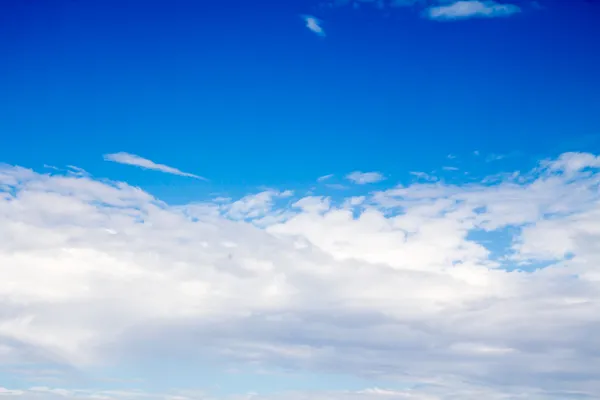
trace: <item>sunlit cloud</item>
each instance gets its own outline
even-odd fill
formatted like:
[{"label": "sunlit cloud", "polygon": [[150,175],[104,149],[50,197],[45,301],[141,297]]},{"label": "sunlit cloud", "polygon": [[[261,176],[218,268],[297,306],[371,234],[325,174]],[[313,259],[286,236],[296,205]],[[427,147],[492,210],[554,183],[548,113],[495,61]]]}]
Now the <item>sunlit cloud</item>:
[{"label": "sunlit cloud", "polygon": [[[597,330],[600,299],[600,229],[600,157],[586,153],[569,153],[541,161],[530,171],[500,173],[489,179],[462,185],[427,181],[370,190],[355,185],[347,197],[329,194],[307,196],[295,188],[270,189],[244,195],[202,199],[186,204],[170,204],[128,184],[52,170],[50,174],[14,166],[0,166],[0,331],[0,367],[27,368],[38,364],[50,368],[67,367],[82,371],[123,363],[160,365],[168,353],[169,364],[189,367],[190,360],[212,359],[241,368],[281,369],[409,381],[413,389],[368,389],[351,392],[321,392],[322,398],[374,399],[383,396],[423,399],[505,399],[522,394],[535,399],[564,399],[576,392],[582,397],[600,392],[600,364],[594,352],[600,343],[588,333]],[[79,392],[68,389],[30,389],[5,387],[0,394],[21,399],[111,397],[107,392]],[[296,392],[256,396],[260,399],[309,399],[311,394]],[[196,396],[174,391],[163,396]],[[139,398],[158,396],[139,392]],[[124,392],[114,398],[135,396]]]}]

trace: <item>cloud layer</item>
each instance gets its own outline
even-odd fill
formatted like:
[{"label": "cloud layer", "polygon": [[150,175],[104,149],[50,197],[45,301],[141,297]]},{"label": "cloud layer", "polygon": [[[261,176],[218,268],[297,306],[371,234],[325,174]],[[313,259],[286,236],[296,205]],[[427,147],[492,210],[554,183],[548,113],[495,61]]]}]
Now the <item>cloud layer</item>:
[{"label": "cloud layer", "polygon": [[[233,200],[223,199],[173,206],[123,182],[108,182],[91,177],[41,173],[15,166],[0,167],[0,367],[42,365],[85,371],[98,366],[161,362],[166,356],[174,363],[209,358],[230,366],[332,373],[402,381],[408,388],[402,391],[371,389],[364,391],[257,396],[266,399],[288,398],[359,399],[385,398],[438,399],[535,399],[594,398],[600,391],[600,340],[596,334],[600,326],[600,186],[599,158],[593,154],[569,153],[544,161],[527,173],[504,173],[461,186],[439,182],[412,183],[347,198],[296,194],[288,190],[270,190]],[[55,393],[3,388],[5,398],[54,398]],[[128,398],[121,394],[65,392],[66,398]],[[172,392],[174,396],[203,397]]]},{"label": "cloud layer", "polygon": [[170,174],[193,178],[201,180],[207,180],[206,178],[193,174],[182,171],[176,168],[161,164],[158,164],[148,159],[132,154],[124,152],[117,153],[107,154],[103,157],[107,161],[114,162],[122,164],[135,166],[146,169],[154,170]]}]

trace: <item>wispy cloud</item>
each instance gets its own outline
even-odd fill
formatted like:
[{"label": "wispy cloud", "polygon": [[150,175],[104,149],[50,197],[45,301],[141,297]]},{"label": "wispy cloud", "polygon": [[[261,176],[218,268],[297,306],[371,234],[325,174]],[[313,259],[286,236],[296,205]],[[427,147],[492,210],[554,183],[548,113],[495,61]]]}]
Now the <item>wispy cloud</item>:
[{"label": "wispy cloud", "polygon": [[448,5],[443,5],[431,7],[426,10],[425,15],[429,18],[435,20],[456,20],[472,18],[483,18],[506,17],[522,11],[518,6],[511,4],[502,4],[491,1],[467,0],[460,0]]},{"label": "wispy cloud", "polygon": [[498,161],[503,159],[506,158],[506,155],[500,154],[491,154],[486,157],[486,162]]},{"label": "wispy cloud", "polygon": [[356,184],[364,184],[375,183],[384,180],[385,178],[381,173],[377,172],[368,172],[354,171],[346,176],[346,179],[351,181]]},{"label": "wispy cloud", "polygon": [[112,162],[140,167],[141,168],[159,171],[166,173],[202,180],[207,180],[206,178],[193,174],[185,172],[173,167],[162,164],[158,164],[148,159],[132,154],[124,152],[118,152],[104,155],[104,160]]},{"label": "wispy cloud", "polygon": [[305,22],[307,28],[311,31],[318,35],[323,37],[326,36],[325,32],[322,26],[322,21],[313,16],[307,15],[302,15],[302,18]]},{"label": "wispy cloud", "polygon": [[322,182],[330,179],[335,175],[333,174],[329,174],[327,175],[322,176],[318,178],[317,177],[317,182]]},{"label": "wispy cloud", "polygon": [[430,174],[424,172],[418,171],[411,171],[410,174],[418,179],[426,181],[430,181],[432,182],[437,181],[438,178]]}]

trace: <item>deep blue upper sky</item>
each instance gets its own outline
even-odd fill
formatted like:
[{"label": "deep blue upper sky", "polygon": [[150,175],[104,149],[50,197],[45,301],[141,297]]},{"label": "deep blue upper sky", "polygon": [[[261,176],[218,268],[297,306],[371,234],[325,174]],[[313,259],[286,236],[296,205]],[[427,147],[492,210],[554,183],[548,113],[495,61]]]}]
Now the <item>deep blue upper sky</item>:
[{"label": "deep blue upper sky", "polygon": [[[423,19],[417,7],[400,7],[384,13],[371,7],[320,9],[311,1],[72,0],[4,1],[0,6],[0,105],[1,161],[30,167],[76,165],[98,175],[121,179],[126,172],[134,183],[145,184],[146,174],[102,161],[102,153],[126,151],[208,177],[219,186],[306,183],[321,175],[356,170],[381,170],[398,177],[410,170],[428,170],[439,167],[448,153],[462,155],[478,150],[484,154],[516,153],[534,157],[570,150],[598,151],[600,145],[592,139],[600,130],[600,4],[579,0],[541,1],[542,10],[526,1],[515,1],[523,11],[509,18],[440,22]],[[300,14],[312,14],[322,19],[328,36],[320,38],[304,27]],[[153,176],[152,185],[171,184],[181,177]],[[202,184],[185,180],[181,187]]]}]

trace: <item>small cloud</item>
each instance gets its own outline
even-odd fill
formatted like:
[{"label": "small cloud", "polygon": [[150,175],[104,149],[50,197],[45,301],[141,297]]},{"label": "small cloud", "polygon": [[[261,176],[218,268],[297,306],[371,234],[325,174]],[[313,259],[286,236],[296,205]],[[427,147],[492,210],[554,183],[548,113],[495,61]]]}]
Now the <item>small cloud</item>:
[{"label": "small cloud", "polygon": [[456,159],[457,157],[457,156],[452,154],[448,154],[447,157],[449,159]]},{"label": "small cloud", "polygon": [[476,150],[472,153],[476,156],[479,156],[480,154],[481,153],[477,150]]},{"label": "small cloud", "polygon": [[306,23],[306,27],[314,33],[318,35],[323,37],[326,36],[323,28],[321,24],[322,24],[321,20],[320,20],[313,16],[307,15],[303,15],[302,18],[305,22]]},{"label": "small cloud", "polygon": [[474,18],[483,18],[506,17],[522,11],[518,6],[511,4],[500,4],[493,1],[465,0],[460,0],[451,4],[432,7],[428,8],[425,13],[426,17],[433,20],[454,20]]},{"label": "small cloud", "polygon": [[193,174],[182,171],[176,168],[161,164],[158,164],[148,159],[132,154],[124,152],[108,154],[104,155],[104,160],[117,163],[135,166],[146,169],[154,170],[175,175],[183,176],[201,180],[207,180],[206,178]]},{"label": "small cloud", "polygon": [[317,182],[322,182],[328,180],[334,176],[334,174],[329,174],[327,175],[322,176],[318,178],[317,177]]},{"label": "small cloud", "polygon": [[491,154],[486,157],[486,162],[490,162],[497,161],[501,160],[507,157],[506,155],[500,154]]},{"label": "small cloud", "polygon": [[346,176],[346,179],[351,181],[356,184],[364,184],[375,183],[384,180],[385,178],[381,173],[377,172],[368,172],[354,171]]},{"label": "small cloud", "polygon": [[68,169],[68,173],[77,176],[89,176],[90,174],[88,172],[81,168],[76,166],[70,165],[67,166]]},{"label": "small cloud", "polygon": [[411,171],[410,174],[414,176],[418,179],[419,179],[432,182],[437,181],[437,178],[436,177],[424,172],[415,171]]},{"label": "small cloud", "polygon": [[441,168],[444,170],[449,171],[457,171],[459,168],[451,166],[445,166]]},{"label": "small cloud", "polygon": [[347,204],[348,204],[351,206],[357,206],[362,204],[365,202],[366,198],[365,196],[354,196],[347,200]]}]

